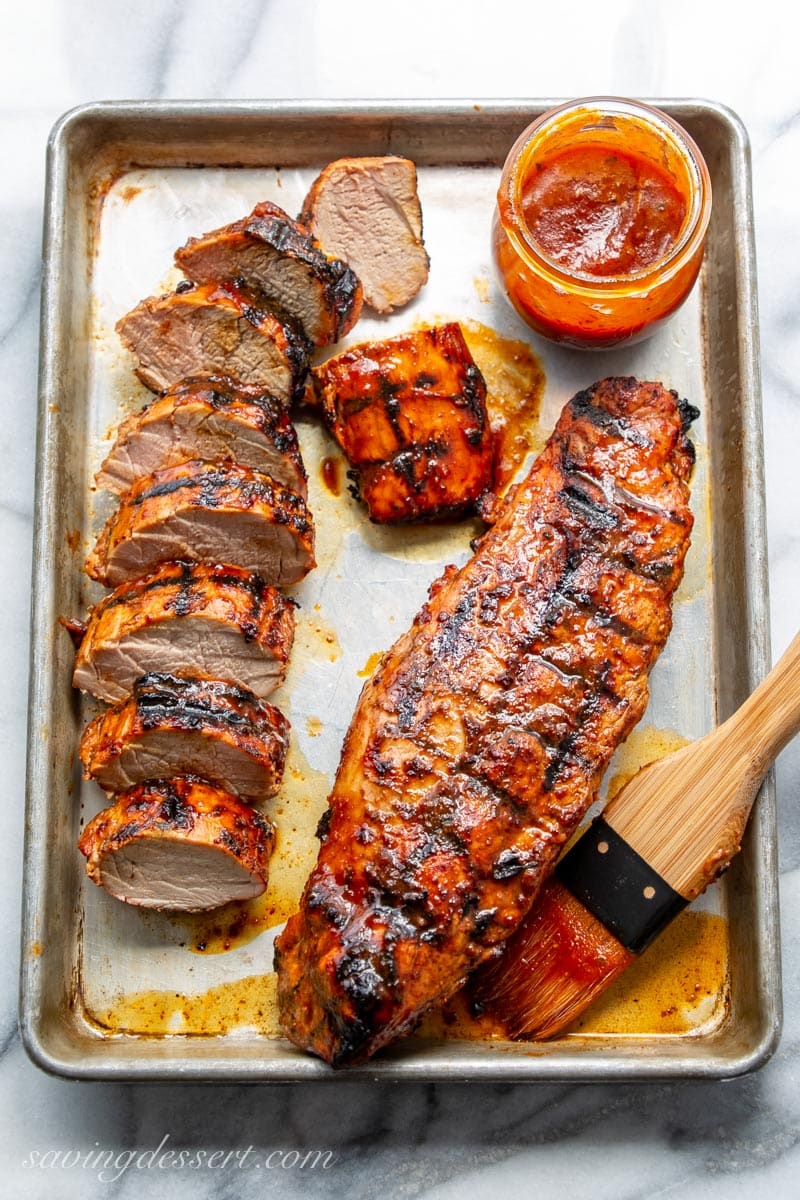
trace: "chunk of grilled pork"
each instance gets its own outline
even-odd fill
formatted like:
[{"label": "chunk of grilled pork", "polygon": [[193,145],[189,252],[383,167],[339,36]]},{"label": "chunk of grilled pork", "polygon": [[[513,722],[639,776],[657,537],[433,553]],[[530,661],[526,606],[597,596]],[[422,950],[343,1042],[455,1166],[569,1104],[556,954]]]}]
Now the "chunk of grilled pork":
[{"label": "chunk of grilled pork", "polygon": [[289,723],[280,711],[251,692],[222,681],[150,674],[135,682],[133,695],[115,705],[89,723],[81,740],[79,754],[86,775],[109,793],[126,790],[143,781],[187,774],[197,776],[253,805],[273,797],[281,785],[289,739]]},{"label": "chunk of grilled pork", "polygon": [[183,380],[122,423],[114,445],[96,478],[98,486],[119,494],[127,490],[134,482],[158,469],[195,459],[210,461],[229,460],[271,476],[274,480],[305,498],[307,494],[307,479],[299,449],[296,432],[284,405],[269,394],[239,384],[224,376],[207,376]]},{"label": "chunk of grilled pork", "polygon": [[137,376],[153,391],[160,393],[190,375],[222,374],[267,392],[288,406],[301,394],[307,373],[309,346],[297,325],[289,319],[261,309],[234,288],[214,284],[198,287],[187,285],[166,296],[147,298],[118,322],[116,328],[124,344],[138,358]]},{"label": "chunk of grilled pork", "polygon": [[279,586],[295,584],[314,567],[314,531],[311,515],[302,497],[278,484],[268,476],[235,464],[192,461],[160,470],[138,480],[122,497],[118,509],[108,520],[86,564],[87,574],[110,588],[151,571],[161,563],[176,560],[232,563],[258,575],[268,584]]},{"label": "chunk of grilled pork", "polygon": [[147,576],[121,585],[93,608],[77,652],[73,678],[74,686],[113,704],[131,694],[136,680],[152,672],[229,680],[265,699],[283,682],[294,636],[294,605],[256,575],[234,566],[169,562]]},{"label": "chunk of grilled pork", "polygon": [[359,489],[374,522],[390,522],[437,518],[466,512],[491,485],[493,454],[492,436],[487,415],[485,382],[470,354],[458,323],[452,323],[402,334],[384,341],[357,345],[324,362],[313,374],[315,389],[326,423],[357,474]]},{"label": "chunk of grilled pork", "polygon": [[389,312],[407,303],[428,280],[429,258],[423,242],[421,208],[417,190],[417,175],[414,163],[400,156],[341,158],[327,165],[314,182],[304,202],[300,217],[327,251],[339,255],[347,261],[361,280],[365,303],[380,312]]},{"label": "chunk of grilled pork", "polygon": [[227,792],[190,777],[147,782],[117,796],[114,803],[96,816],[84,830],[77,845],[87,859],[87,873],[93,881],[121,901],[146,908],[191,912],[207,910],[260,895],[266,888],[270,858],[274,845],[274,827],[254,810]]},{"label": "chunk of grilled pork", "polygon": [[189,278],[200,284],[234,282],[259,295],[267,306],[277,306],[297,319],[311,342],[317,346],[335,342],[352,328],[361,313],[362,291],[358,278],[346,263],[325,253],[309,231],[274,204],[265,202],[258,205],[248,217],[189,241],[175,253],[175,261]]}]

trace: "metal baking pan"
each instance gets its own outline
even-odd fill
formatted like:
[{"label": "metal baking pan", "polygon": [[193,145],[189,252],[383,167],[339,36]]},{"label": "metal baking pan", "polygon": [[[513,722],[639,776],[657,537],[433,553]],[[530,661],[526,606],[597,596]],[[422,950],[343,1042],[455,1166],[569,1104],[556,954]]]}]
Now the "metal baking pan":
[{"label": "metal baking pan", "polygon": [[[114,424],[144,396],[113,333],[113,320],[145,295],[169,285],[171,252],[187,237],[242,214],[254,199],[269,198],[296,212],[309,181],[324,162],[341,155],[401,153],[417,161],[432,279],[405,313],[361,322],[350,339],[386,334],[420,321],[462,317],[531,344],[547,377],[539,420],[543,438],[570,394],[603,375],[632,373],[673,386],[701,407],[693,497],[696,525],[688,575],[676,602],[674,635],[652,675],[652,702],[644,723],[694,739],[731,712],[762,677],[768,666],[768,618],[756,298],[748,143],[737,117],[713,102],[658,101],[690,131],[708,160],[715,194],[702,278],[685,307],[648,342],[608,353],[572,353],[537,341],[516,317],[491,276],[488,246],[493,196],[505,154],[523,128],[556,100],[524,102],[254,103],[124,103],[89,105],[65,115],[49,143],[44,253],[20,1022],[27,1051],[42,1068],[66,1077],[295,1080],[343,1077],[282,1041],[266,1018],[273,935],[311,860],[298,831],[323,801],[342,737],[372,653],[389,645],[408,622],[444,562],[466,556],[470,530],[375,532],[349,497],[324,497],[315,456],[334,452],[318,428],[302,426],[324,564],[301,585],[302,621],[293,680],[281,699],[294,725],[297,757],[283,810],[278,854],[285,901],[261,912],[262,934],[215,955],[197,931],[169,917],[129,910],[86,881],[76,843],[81,824],[101,806],[99,791],[81,782],[75,747],[92,707],[70,688],[73,649],[58,617],[82,614],[95,597],[80,565],[106,510],[89,485]],[[386,1079],[604,1080],[736,1075],[761,1065],[777,1044],[781,1013],[774,786],[770,777],[762,789],[742,852],[704,907],[724,928],[724,952],[704,1010],[694,1008],[679,1030],[599,1022],[544,1044],[465,1040],[428,1029],[344,1077]],[[209,1022],[200,1015],[208,997],[238,988],[238,1006]]]}]

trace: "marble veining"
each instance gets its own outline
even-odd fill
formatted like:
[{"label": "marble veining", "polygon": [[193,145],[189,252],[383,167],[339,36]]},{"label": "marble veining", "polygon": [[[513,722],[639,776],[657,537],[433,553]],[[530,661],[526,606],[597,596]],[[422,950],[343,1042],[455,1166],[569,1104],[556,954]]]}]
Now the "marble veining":
[{"label": "marble veining", "polygon": [[[787,748],[777,765],[785,1019],[779,1050],[759,1073],[723,1083],[673,1082],[644,1085],[312,1084],[298,1087],[80,1084],[49,1078],[29,1063],[16,1031],[30,560],[34,468],[39,273],[45,141],[60,113],[88,100],[122,98],[565,96],[597,93],[714,98],[741,116],[751,136],[763,363],[764,424],[773,650],[777,657],[797,630],[800,546],[796,515],[797,450],[800,444],[800,264],[796,197],[800,192],[800,84],[787,8],[774,0],[747,7],[647,0],[610,7],[579,0],[551,8],[507,0],[433,4],[414,0],[388,10],[368,0],[231,0],[224,6],[206,0],[40,1],[33,7],[6,7],[0,115],[5,167],[0,206],[0,369],[3,419],[0,423],[0,631],[6,682],[0,693],[0,753],[5,779],[0,864],[4,919],[0,927],[0,1193],[15,1197],[142,1196],[247,1199],[264,1195],[488,1200],[499,1195],[607,1200],[684,1195],[734,1200],[768,1193],[777,1200],[796,1196],[800,1133],[800,743]],[[168,1170],[125,1161],[160,1147],[195,1154],[252,1150],[245,1163]],[[302,1168],[291,1157],[267,1168],[269,1153],[330,1150],[332,1163]],[[73,1165],[53,1165],[52,1152],[72,1152]],[[91,1164],[110,1152],[117,1162],[104,1172]]]}]

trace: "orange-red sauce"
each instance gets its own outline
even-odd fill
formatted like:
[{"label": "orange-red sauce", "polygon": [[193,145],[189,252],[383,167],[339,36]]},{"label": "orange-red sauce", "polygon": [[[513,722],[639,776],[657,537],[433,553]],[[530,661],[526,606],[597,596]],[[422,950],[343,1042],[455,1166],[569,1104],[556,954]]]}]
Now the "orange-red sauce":
[{"label": "orange-red sauce", "polygon": [[535,242],[548,257],[571,271],[598,277],[633,275],[662,258],[676,242],[687,213],[687,201],[667,174],[649,159],[595,145],[571,146],[550,158],[535,161],[522,187],[522,213]]},{"label": "orange-red sauce", "polygon": [[363,668],[357,673],[359,678],[370,678],[373,674],[378,666],[383,656],[383,652],[379,651],[371,654],[367,660]]},{"label": "orange-red sauce", "polygon": [[322,460],[320,471],[323,482],[328,491],[335,496],[340,496],[342,489],[341,466],[341,459],[332,457],[326,457]]},{"label": "orange-red sauce", "polygon": [[183,918],[182,922],[189,931],[188,949],[199,954],[220,954],[244,945],[253,940],[261,933],[284,918],[279,900],[267,893],[247,902],[234,902],[211,912]]},{"label": "orange-red sauce", "polygon": [[487,409],[495,447],[493,491],[502,497],[529,457],[543,448],[545,437],[538,420],[546,381],[542,363],[526,342],[504,337],[481,322],[462,320],[461,327],[469,349],[486,382],[487,390]]},{"label": "orange-red sauce", "polygon": [[142,991],[119,997],[113,1005],[91,1014],[90,1018],[98,1028],[116,1034],[125,1033],[138,1035],[163,1036],[178,1034],[198,1036],[223,1036],[234,1030],[248,1028],[265,1037],[277,1037],[280,1033],[277,1021],[277,982],[275,974],[252,976],[221,984],[195,995],[158,990]]}]

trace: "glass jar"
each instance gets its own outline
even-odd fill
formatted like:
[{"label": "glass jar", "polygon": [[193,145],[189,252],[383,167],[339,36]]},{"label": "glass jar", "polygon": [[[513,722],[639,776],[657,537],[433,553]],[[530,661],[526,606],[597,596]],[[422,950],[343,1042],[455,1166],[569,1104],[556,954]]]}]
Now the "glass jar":
[{"label": "glass jar", "polygon": [[[647,337],[682,304],[698,276],[711,209],[711,184],[705,160],[689,134],[666,114],[650,106],[623,98],[586,98],[558,106],[534,121],[520,136],[505,160],[492,230],[494,260],[512,305],[534,330],[550,340],[582,348],[605,348]],[[621,213],[635,213],[635,228],[628,219],[626,247]],[[590,227],[583,244],[577,243],[588,213]],[[610,164],[611,176],[601,180],[604,161]]]}]

